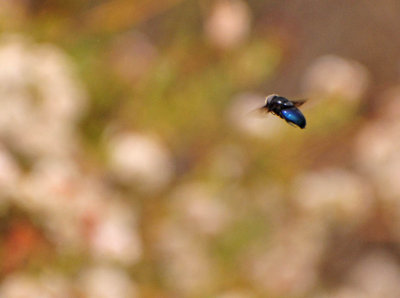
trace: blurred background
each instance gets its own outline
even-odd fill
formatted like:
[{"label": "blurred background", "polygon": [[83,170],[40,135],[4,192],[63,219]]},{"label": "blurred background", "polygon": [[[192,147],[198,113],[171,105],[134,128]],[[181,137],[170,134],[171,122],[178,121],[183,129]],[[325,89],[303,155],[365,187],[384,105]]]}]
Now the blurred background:
[{"label": "blurred background", "polygon": [[[216,298],[308,297],[315,298],[400,297],[400,2],[395,0],[369,1],[325,0],[244,1],[240,0],[54,0],[0,0],[0,298],[40,297],[45,298],[165,298]],[[308,124],[304,130],[292,127],[276,116],[259,117],[251,113],[272,92],[294,99],[309,99],[302,109]]]}]

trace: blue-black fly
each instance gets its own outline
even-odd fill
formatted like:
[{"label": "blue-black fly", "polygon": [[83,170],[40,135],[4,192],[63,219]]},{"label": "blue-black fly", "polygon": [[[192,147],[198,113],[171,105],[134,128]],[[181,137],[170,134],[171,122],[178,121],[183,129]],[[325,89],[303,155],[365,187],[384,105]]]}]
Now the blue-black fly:
[{"label": "blue-black fly", "polygon": [[304,116],[301,111],[297,108],[303,104],[304,104],[305,100],[299,101],[292,101],[284,97],[274,94],[267,96],[264,107],[259,108],[263,111],[269,112],[280,117],[290,124],[293,124],[303,129],[306,125],[306,120]]}]

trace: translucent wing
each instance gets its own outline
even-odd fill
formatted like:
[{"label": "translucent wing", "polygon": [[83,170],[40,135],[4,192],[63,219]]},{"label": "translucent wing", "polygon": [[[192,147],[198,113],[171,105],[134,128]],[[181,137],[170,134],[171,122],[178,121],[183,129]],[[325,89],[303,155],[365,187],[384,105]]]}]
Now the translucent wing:
[{"label": "translucent wing", "polygon": [[299,100],[297,101],[292,101],[292,103],[293,103],[295,107],[299,107],[303,105],[306,101],[307,100]]},{"label": "translucent wing", "polygon": [[252,110],[247,113],[252,116],[256,116],[261,117],[261,116],[265,117],[269,112],[269,111],[266,107],[262,106],[264,107],[257,108]]}]

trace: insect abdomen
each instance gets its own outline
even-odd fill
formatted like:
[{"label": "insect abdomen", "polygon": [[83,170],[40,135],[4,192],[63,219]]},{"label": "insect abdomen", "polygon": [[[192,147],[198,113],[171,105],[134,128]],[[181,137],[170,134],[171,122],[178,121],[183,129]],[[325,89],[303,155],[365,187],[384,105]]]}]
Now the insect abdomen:
[{"label": "insect abdomen", "polygon": [[295,108],[291,108],[289,109],[285,109],[281,111],[281,113],[283,117],[286,121],[294,124],[298,126],[303,129],[306,125],[306,120],[304,116],[299,109]]}]

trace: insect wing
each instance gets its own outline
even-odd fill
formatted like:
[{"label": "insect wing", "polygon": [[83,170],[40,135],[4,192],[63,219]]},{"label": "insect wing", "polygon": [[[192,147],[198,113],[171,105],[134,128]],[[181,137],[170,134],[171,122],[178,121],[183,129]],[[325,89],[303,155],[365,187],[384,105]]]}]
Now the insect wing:
[{"label": "insect wing", "polygon": [[247,113],[247,115],[252,116],[261,117],[265,117],[270,111],[264,106],[262,107],[251,110]]},{"label": "insect wing", "polygon": [[303,105],[306,101],[307,100],[300,100],[296,101],[292,101],[292,102],[295,107],[299,107]]}]

